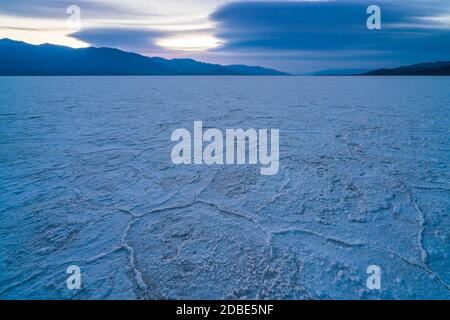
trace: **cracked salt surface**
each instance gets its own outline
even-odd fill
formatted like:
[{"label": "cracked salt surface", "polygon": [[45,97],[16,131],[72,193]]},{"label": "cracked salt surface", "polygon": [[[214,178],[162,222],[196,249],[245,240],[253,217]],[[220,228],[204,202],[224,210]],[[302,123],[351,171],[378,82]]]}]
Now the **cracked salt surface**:
[{"label": "cracked salt surface", "polygon": [[[450,298],[450,169],[450,94],[450,78],[403,77],[399,78],[214,77],[108,77],[4,78],[0,79],[0,298],[136,299],[309,299]],[[280,128],[280,173],[270,177],[260,176],[258,166],[174,166],[170,159],[170,134],[176,128],[191,128],[194,120],[202,120],[205,126],[220,128]],[[82,273],[82,290],[66,289],[66,268],[72,264],[80,265]],[[367,267],[374,263],[382,268],[382,290],[370,290],[366,288]]]}]

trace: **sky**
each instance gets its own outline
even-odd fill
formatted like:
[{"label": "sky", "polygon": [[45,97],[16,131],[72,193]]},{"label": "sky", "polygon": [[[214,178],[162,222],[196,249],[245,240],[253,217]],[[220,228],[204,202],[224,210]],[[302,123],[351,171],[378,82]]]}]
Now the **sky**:
[{"label": "sky", "polygon": [[[35,44],[50,43],[78,48],[90,46],[103,47],[113,47],[146,55],[170,58],[191,58],[211,63],[259,65],[293,73],[307,73],[327,69],[371,69],[381,67],[390,67],[429,61],[450,60],[450,0],[308,0],[277,1],[261,0],[257,1],[223,0],[0,0],[0,38],[8,38]],[[366,12],[369,5],[378,5],[381,10],[381,29],[370,30],[365,23],[370,15]]]}]

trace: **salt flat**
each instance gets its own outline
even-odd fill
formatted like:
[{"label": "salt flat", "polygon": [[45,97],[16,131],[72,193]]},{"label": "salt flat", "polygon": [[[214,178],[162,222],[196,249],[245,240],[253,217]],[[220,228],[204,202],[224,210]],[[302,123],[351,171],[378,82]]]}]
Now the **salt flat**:
[{"label": "salt flat", "polygon": [[[14,78],[2,77],[0,81],[0,298],[123,299],[309,299],[450,298],[450,77],[94,77]],[[188,128],[198,119],[208,128],[278,128],[280,132],[280,170],[275,176],[261,176],[257,166],[245,165],[225,166],[176,166],[171,161],[171,132],[178,128]],[[82,290],[67,290],[66,267],[77,264],[82,270]],[[382,271],[382,290],[369,290],[366,286],[368,265],[379,265]]]}]

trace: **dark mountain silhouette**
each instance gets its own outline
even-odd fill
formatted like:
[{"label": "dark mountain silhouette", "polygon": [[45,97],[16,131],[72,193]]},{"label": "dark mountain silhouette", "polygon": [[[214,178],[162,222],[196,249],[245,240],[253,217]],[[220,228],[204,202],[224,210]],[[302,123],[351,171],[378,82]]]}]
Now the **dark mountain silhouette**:
[{"label": "dark mountain silhouette", "polygon": [[0,39],[0,76],[32,76],[95,75],[287,75],[287,73],[265,68],[240,65],[225,66],[200,62],[190,59],[167,59],[156,57],[148,57],[111,48],[96,48],[92,47],[77,49],[61,46],[46,44],[36,46],[23,42],[15,41],[8,39]]},{"label": "dark mountain silhouette", "polygon": [[368,72],[371,69],[352,69],[348,68],[350,69],[329,69],[321,70],[314,72],[308,75],[315,76],[335,76],[352,75],[364,73]]},{"label": "dark mountain silhouette", "polygon": [[404,66],[396,68],[390,69],[379,69],[364,73],[361,75],[382,76],[404,76],[411,75],[434,76],[450,76],[450,61],[442,61],[440,62],[424,63],[416,64],[409,66]]}]

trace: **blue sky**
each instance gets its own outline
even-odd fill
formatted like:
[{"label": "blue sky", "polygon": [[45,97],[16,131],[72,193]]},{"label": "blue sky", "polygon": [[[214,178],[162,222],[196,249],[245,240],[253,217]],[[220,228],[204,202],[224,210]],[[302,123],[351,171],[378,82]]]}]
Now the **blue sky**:
[{"label": "blue sky", "polygon": [[[151,56],[160,56],[169,58],[188,57],[208,62],[227,64],[239,63],[271,67],[294,73],[305,73],[325,69],[366,69],[440,60],[450,60],[450,0],[404,0],[376,1],[356,0],[312,1],[250,1],[228,0],[68,0],[0,0],[0,38],[6,37],[36,44],[47,42],[75,47],[96,46],[110,46]],[[367,15],[366,10],[371,3],[381,7],[381,30],[369,30],[366,26]],[[67,23],[69,15],[66,10],[71,4],[80,7],[80,24],[75,27]]]}]

